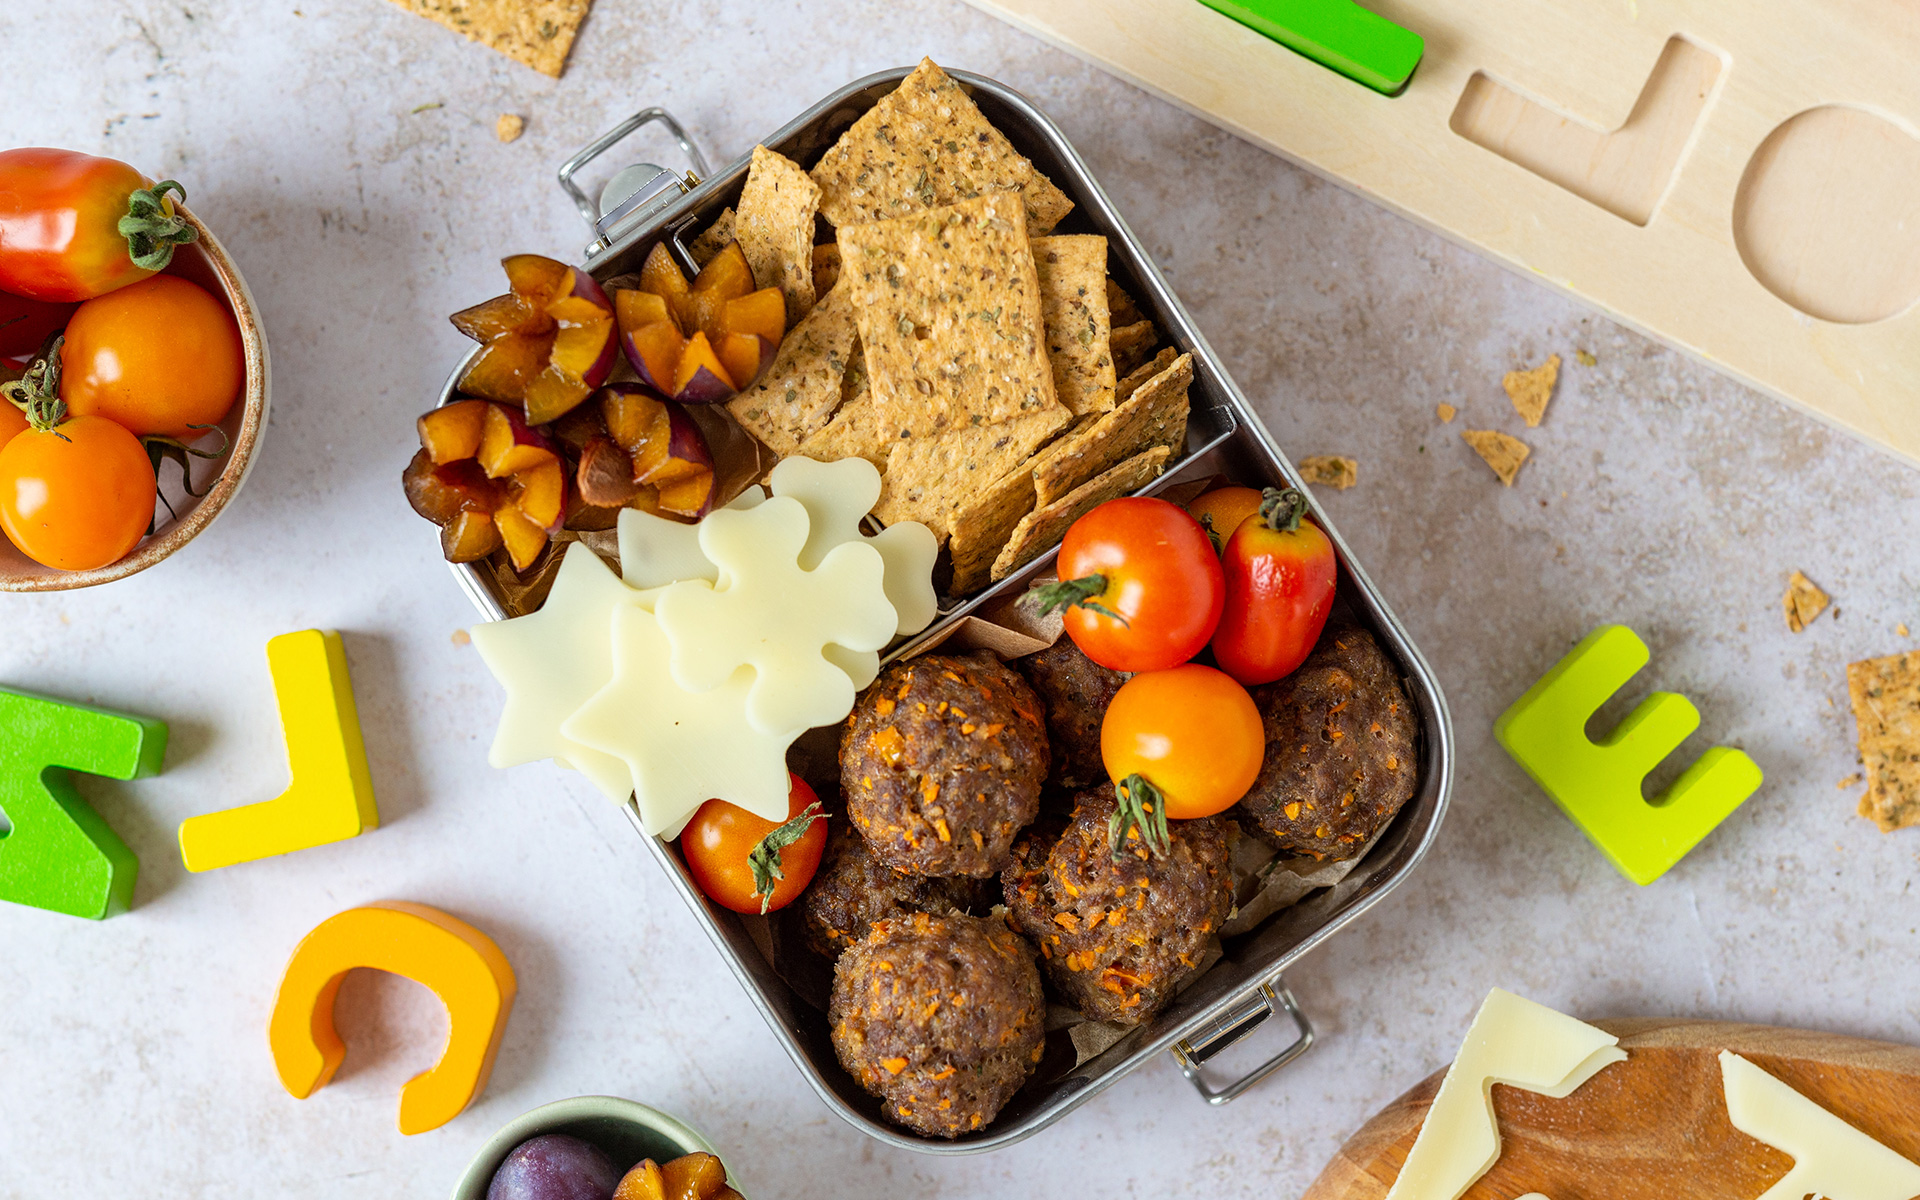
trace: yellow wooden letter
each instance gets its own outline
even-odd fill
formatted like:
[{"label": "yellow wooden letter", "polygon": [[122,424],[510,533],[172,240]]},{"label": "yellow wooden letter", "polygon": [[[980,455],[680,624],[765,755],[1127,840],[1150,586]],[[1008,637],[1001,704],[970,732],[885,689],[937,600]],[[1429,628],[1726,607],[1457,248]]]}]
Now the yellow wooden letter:
[{"label": "yellow wooden letter", "polygon": [[332,631],[309,630],[276,636],[267,643],[267,656],[287,747],[291,782],[277,799],[189,818],[180,827],[179,838],[186,869],[200,872],[347,839],[378,826],[379,819],[340,635]]},{"label": "yellow wooden letter", "polygon": [[401,1092],[397,1128],[407,1136],[438,1128],[461,1113],[485,1088],[518,987],[511,966],[499,947],[480,930],[437,909],[407,901],[385,901],[342,912],[320,924],[300,942],[286,968],[269,1024],[269,1040],[280,1082],[295,1099],[304,1099],[329,1082],[344,1059],[345,1047],[333,1026],[333,1004],[346,973],[357,966],[388,971],[424,985],[440,999],[448,1013],[450,1031],[444,1051],[435,1066],[405,1083]]}]

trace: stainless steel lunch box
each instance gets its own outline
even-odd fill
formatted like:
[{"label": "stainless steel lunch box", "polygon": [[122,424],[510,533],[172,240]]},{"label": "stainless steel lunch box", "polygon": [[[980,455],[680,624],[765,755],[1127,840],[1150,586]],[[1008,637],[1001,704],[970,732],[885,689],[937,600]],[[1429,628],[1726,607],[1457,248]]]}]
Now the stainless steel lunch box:
[{"label": "stainless steel lunch box", "polygon": [[[1340,594],[1398,663],[1422,725],[1419,790],[1346,879],[1278,912],[1252,931],[1226,940],[1224,956],[1153,1022],[1080,1066],[1056,1035],[1039,1070],[985,1131],[952,1141],[924,1137],[885,1122],[875,1101],[838,1065],[825,1015],[797,995],[761,954],[743,918],[709,903],[690,880],[675,845],[641,835],[799,1069],[834,1113],[870,1136],[896,1146],[936,1155],[985,1152],[1030,1137],[1156,1055],[1169,1051],[1208,1103],[1225,1103],[1308,1048],[1313,1030],[1281,979],[1285,969],[1384,897],[1408,875],[1434,840],[1450,794],[1454,753],[1449,714],[1433,673],[1317,504],[1311,513],[1329,534],[1340,558]],[[1109,239],[1109,270],[1179,349],[1193,353],[1195,364],[1187,455],[1142,494],[1152,494],[1219,474],[1245,484],[1298,485],[1298,476],[1171,291],[1154,263],[1057,126],[1018,93],[986,77],[954,71],[988,118],[1078,205],[1059,232],[1098,232]],[[692,140],[664,110],[638,112],[574,156],[560,169],[560,181],[595,231],[584,265],[599,280],[638,269],[646,252],[665,237],[688,268],[683,243],[737,198],[750,164],[745,154],[712,175]],[[764,140],[768,146],[807,166],[911,69],[899,68],[852,82]],[[698,172],[684,176],[653,166],[629,167],[614,176],[597,206],[575,183],[574,173],[628,134],[655,121],[670,129]],[[1217,1085],[1204,1074],[1207,1061],[1280,1013],[1291,1037],[1283,1048],[1243,1077]],[[888,655],[897,658],[936,638],[966,614],[1025,588],[1052,569],[1051,551],[1017,574],[967,601],[945,600],[935,624]],[[506,612],[486,573],[470,565],[451,568],[484,617],[499,620]],[[449,402],[465,361],[449,377],[438,403]],[[627,814],[639,830],[638,809],[629,801]]]}]

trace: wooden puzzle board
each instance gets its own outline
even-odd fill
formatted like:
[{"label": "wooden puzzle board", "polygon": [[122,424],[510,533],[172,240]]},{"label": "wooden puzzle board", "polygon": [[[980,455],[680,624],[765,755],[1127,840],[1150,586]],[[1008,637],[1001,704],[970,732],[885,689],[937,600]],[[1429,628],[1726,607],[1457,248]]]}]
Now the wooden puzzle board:
[{"label": "wooden puzzle board", "polygon": [[1406,90],[1387,98],[1332,72],[1193,0],[969,0],[984,9],[1250,141],[1599,308],[1611,316],[1842,428],[1920,464],[1920,36],[1920,5],[1857,0],[1791,5],[1734,0],[1368,0],[1367,8],[1424,36],[1427,53]]}]

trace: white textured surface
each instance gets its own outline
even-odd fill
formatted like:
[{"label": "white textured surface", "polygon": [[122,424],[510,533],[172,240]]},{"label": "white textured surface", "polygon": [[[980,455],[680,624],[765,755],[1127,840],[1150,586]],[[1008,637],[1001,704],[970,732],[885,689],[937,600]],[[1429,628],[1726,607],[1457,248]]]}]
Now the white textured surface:
[{"label": "white textured surface", "polygon": [[[737,4],[599,0],[564,80],[551,82],[379,0],[6,0],[0,46],[30,73],[7,88],[0,142],[66,144],[177,177],[243,268],[264,310],[276,367],[273,423],[247,490],[208,535],[159,569],[94,592],[1,599],[0,682],[166,718],[174,733],[164,776],[81,786],[143,860],[135,911],[101,924],[0,905],[0,1197],[445,1195],[471,1152],[510,1116],[555,1097],[609,1091],[678,1112],[723,1146],[756,1196],[1297,1194],[1364,1117],[1449,1057],[1488,986],[1501,985],[1579,1016],[1699,1014],[1920,1042],[1915,833],[1882,837],[1833,785],[1854,768],[1843,664],[1907,646],[1895,622],[1920,628],[1920,476],[948,0]],[[474,618],[398,489],[412,426],[463,345],[443,314],[499,290],[498,256],[518,249],[572,256],[585,238],[550,174],[560,159],[631,108],[662,102],[726,158],[844,81],[922,54],[1009,80],[1062,121],[1290,452],[1355,454],[1362,480],[1328,509],[1442,676],[1462,750],[1454,808],[1434,854],[1408,885],[1291,974],[1324,1039],[1306,1058],[1224,1110],[1207,1109],[1166,1061],[1143,1070],[1037,1139],[990,1157],[945,1162],[884,1150],[838,1123],[805,1087],[617,812],[579,780],[540,764],[494,773],[483,762],[501,697],[473,651],[449,638]],[[1769,774],[1764,789],[1662,882],[1641,890],[1618,877],[1490,740],[1490,720],[1576,638],[1603,620],[1632,624],[1655,654],[1636,687],[1685,691],[1706,715],[1681,760],[1716,740],[1744,746]],[[476,1107],[442,1130],[404,1140],[392,1128],[399,1083],[431,1062],[441,1017],[417,987],[359,972],[340,1003],[350,1053],[339,1081],[302,1103],[276,1084],[263,1029],[283,959],[304,932],[338,909],[385,896],[438,904],[488,930],[513,959],[522,989],[491,1086]],[[270,635],[317,625],[343,629],[385,824],[358,840],[198,877],[182,871],[173,832],[185,816],[273,795],[285,777],[262,648]],[[1542,428],[1523,431],[1497,380],[1552,350],[1568,364]],[[1522,431],[1537,455],[1507,492],[1458,440],[1461,427]],[[1796,638],[1783,631],[1777,598],[1796,567],[1834,593],[1839,609]],[[493,120],[507,110],[528,116],[521,141],[497,144]],[[1464,410],[1451,428],[1433,419],[1440,400]]]}]

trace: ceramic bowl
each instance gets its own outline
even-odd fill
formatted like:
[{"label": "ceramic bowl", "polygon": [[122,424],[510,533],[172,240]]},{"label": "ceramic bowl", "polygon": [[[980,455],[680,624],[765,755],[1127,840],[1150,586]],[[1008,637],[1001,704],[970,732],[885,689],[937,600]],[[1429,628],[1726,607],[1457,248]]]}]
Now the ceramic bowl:
[{"label": "ceramic bowl", "polygon": [[476,1154],[452,1193],[452,1200],[485,1200],[494,1173],[512,1150],[522,1142],[541,1134],[558,1133],[570,1135],[601,1147],[622,1172],[646,1157],[661,1163],[684,1154],[699,1152],[720,1153],[700,1133],[671,1115],[634,1101],[608,1096],[584,1096],[553,1102],[529,1111],[500,1129]]},{"label": "ceramic bowl", "polygon": [[161,491],[171,502],[176,516],[166,519],[164,506],[159,507],[164,521],[128,555],[106,566],[82,571],[60,571],[35,563],[0,535],[0,591],[54,591],[94,586],[136,574],[178,551],[211,524],[243,485],[267,423],[269,400],[269,361],[261,317],[245,282],[222,245],[194,215],[182,207],[181,212],[198,232],[198,241],[178,248],[167,272],[198,284],[225,302],[237,322],[243,345],[246,375],[242,396],[219,426],[228,438],[227,452],[216,460],[193,459],[195,489],[205,493],[196,499],[179,486],[178,468],[164,460],[161,467]]}]

